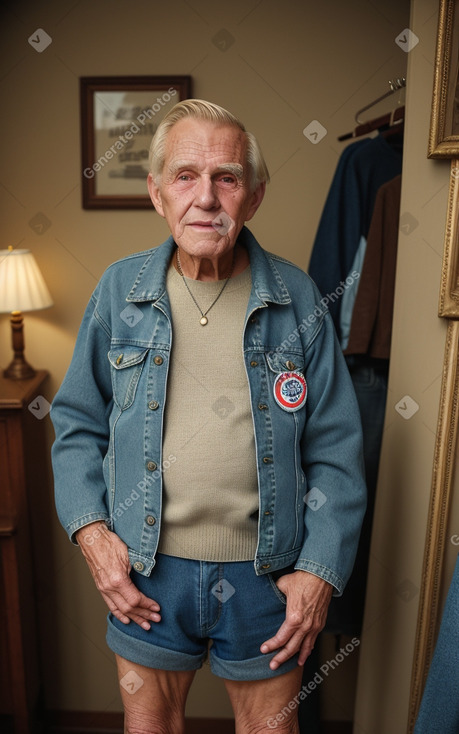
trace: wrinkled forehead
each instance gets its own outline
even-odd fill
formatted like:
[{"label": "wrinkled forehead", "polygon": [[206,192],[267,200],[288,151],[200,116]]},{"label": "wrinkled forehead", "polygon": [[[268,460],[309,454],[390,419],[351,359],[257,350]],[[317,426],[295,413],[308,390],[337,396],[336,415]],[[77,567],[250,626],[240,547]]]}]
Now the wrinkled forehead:
[{"label": "wrinkled forehead", "polygon": [[247,140],[244,132],[237,127],[224,124],[218,124],[204,120],[188,118],[176,123],[170,131],[166,141],[165,158],[166,166],[177,160],[195,159],[212,163],[237,163],[245,165],[246,159]]}]

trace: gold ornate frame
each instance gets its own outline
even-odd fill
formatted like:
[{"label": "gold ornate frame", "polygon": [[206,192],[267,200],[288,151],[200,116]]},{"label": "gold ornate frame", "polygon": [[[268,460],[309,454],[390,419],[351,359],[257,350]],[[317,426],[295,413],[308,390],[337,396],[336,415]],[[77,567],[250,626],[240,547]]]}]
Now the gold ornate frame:
[{"label": "gold ornate frame", "polygon": [[449,201],[444,249],[439,308],[439,316],[450,319],[459,319],[459,248],[458,244],[459,230],[459,160],[452,160]]},{"label": "gold ornate frame", "polygon": [[448,158],[459,156],[459,0],[441,0],[439,17],[433,93],[431,121],[428,150],[428,157],[435,158]]},{"label": "gold ornate frame", "polygon": [[442,573],[444,562],[449,511],[453,483],[458,427],[459,401],[459,160],[452,159],[448,210],[443,259],[439,307],[439,316],[448,319],[437,430],[434,456],[431,491],[423,566],[411,683],[408,734],[413,731],[435,645],[441,602],[440,596]]}]

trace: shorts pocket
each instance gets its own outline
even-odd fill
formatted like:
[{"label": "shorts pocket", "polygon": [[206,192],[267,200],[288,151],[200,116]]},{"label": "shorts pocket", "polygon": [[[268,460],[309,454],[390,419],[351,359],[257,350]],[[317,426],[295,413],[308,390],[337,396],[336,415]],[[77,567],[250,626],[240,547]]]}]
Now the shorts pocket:
[{"label": "shorts pocket", "polygon": [[273,590],[280,602],[286,606],[287,600],[286,596],[278,587],[272,575],[273,574],[268,573],[267,576],[269,582]]}]

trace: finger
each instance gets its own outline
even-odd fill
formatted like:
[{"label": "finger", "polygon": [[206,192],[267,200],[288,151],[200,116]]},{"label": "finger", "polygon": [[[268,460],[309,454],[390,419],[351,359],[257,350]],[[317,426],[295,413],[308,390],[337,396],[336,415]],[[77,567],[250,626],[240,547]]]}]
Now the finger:
[{"label": "finger", "polygon": [[152,611],[158,612],[160,611],[160,607],[159,603],[152,599],[148,597],[142,593],[140,603],[138,606]]},{"label": "finger", "polygon": [[302,641],[302,637],[301,633],[297,633],[289,640],[287,644],[282,647],[272,659],[270,662],[270,668],[275,671],[279,666],[295,655],[299,650],[301,646]]},{"label": "finger", "polygon": [[144,610],[133,609],[125,615],[131,620],[135,622],[147,630],[151,628],[151,623],[157,623],[161,621],[161,615],[158,613],[150,613],[147,617]]},{"label": "finger", "polygon": [[121,622],[124,624],[128,624],[133,621],[144,629],[147,630],[151,629],[151,625],[150,621],[157,623],[157,622],[161,621],[161,617],[158,613],[154,613],[149,618],[145,617],[145,610],[134,609],[126,613],[123,613],[114,600],[108,595],[102,594],[103,597],[113,615]]},{"label": "finger", "polygon": [[143,609],[149,612],[159,612],[161,606],[154,600],[141,593],[128,577],[122,587],[117,589],[118,592],[132,608],[136,608]]},{"label": "finger", "polygon": [[157,612],[151,612],[147,610],[137,608],[130,613],[129,614],[130,617],[135,614],[137,618],[145,622],[151,622],[149,621],[157,622],[161,621],[161,615]]},{"label": "finger", "polygon": [[133,609],[138,608],[143,608],[150,612],[158,612],[160,608],[159,604],[154,600],[149,598],[139,591],[128,575],[117,573],[110,575],[103,573],[99,574],[97,586],[101,592],[110,596],[120,608],[122,612],[126,614]]},{"label": "finger", "polygon": [[298,660],[298,665],[304,665],[307,659],[310,655],[314,647],[316,636],[313,640],[310,636],[306,636],[301,646],[299,655]]},{"label": "finger", "polygon": [[112,613],[118,620],[124,624],[130,624],[131,621],[135,622],[145,630],[147,631],[151,629],[151,625],[148,621],[141,617],[133,613],[129,616],[123,614],[115,608]]},{"label": "finger", "polygon": [[147,631],[151,629],[152,622],[156,623],[162,620],[158,614],[158,619],[153,620],[149,621],[142,616],[135,612],[132,612],[129,616],[130,620],[138,625]]},{"label": "finger", "polygon": [[[300,612],[293,612],[286,615],[286,618],[275,635],[273,637],[262,643],[261,648],[260,647],[262,653],[271,652],[286,644],[291,637],[300,629],[303,618]],[[308,630],[304,628],[303,637]]]},{"label": "finger", "polygon": [[147,599],[148,605],[142,606],[141,604],[131,603],[131,600],[126,600],[126,598],[121,592],[106,592],[106,594],[112,601],[120,612],[131,619],[131,614],[135,614],[143,619],[143,620],[160,621],[161,617],[158,611],[160,608],[156,602]]},{"label": "finger", "polygon": [[280,648],[287,642],[291,635],[283,630],[284,625],[278,630],[275,636],[263,642],[260,648],[262,653],[268,653]]},{"label": "finger", "polygon": [[130,620],[129,621],[129,617],[121,612],[116,604],[110,596],[101,591],[101,595],[108,607],[110,611],[118,620],[124,624],[128,624]]},{"label": "finger", "polygon": [[159,603],[139,592],[132,582],[130,586],[125,588],[119,589],[117,591],[123,599],[125,603],[129,605],[131,609],[135,609],[144,610],[148,615],[153,612],[155,613],[160,611],[160,607]]}]

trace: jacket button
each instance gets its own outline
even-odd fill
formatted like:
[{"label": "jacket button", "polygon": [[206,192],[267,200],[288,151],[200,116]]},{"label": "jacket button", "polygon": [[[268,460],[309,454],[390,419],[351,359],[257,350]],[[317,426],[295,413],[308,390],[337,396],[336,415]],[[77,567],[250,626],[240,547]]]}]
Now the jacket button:
[{"label": "jacket button", "polygon": [[254,367],[258,366],[258,362],[254,360],[253,360],[250,362],[250,366],[253,367]]},{"label": "jacket button", "polygon": [[269,569],[271,566],[271,564],[267,563],[269,564],[264,564],[260,567],[263,569]]},{"label": "jacket button", "polygon": [[148,515],[146,518],[146,523],[151,526],[153,526],[156,522],[156,520],[154,516]]},{"label": "jacket button", "polygon": [[145,567],[143,563],[139,561],[136,561],[133,565],[134,570],[138,572],[139,572],[143,571]]},{"label": "jacket button", "polygon": [[286,363],[286,366],[288,370],[293,370],[295,369],[295,365],[292,361],[288,360]]},{"label": "jacket button", "polygon": [[264,410],[267,409],[268,406],[266,404],[261,403],[257,405],[260,410]]},{"label": "jacket button", "polygon": [[272,514],[271,511],[268,510],[264,512],[264,515],[268,516]]},{"label": "jacket button", "polygon": [[154,363],[159,366],[163,364],[163,359],[160,355],[156,355],[154,358]]},{"label": "jacket button", "polygon": [[150,410],[154,410],[158,409],[159,405],[160,404],[156,401],[150,401],[148,404],[148,406]]},{"label": "jacket button", "polygon": [[157,468],[157,464],[153,461],[148,461],[146,465],[147,470],[152,472],[156,470]]},{"label": "jacket button", "polygon": [[263,462],[264,464],[268,464],[273,462],[273,459],[270,457],[263,457]]},{"label": "jacket button", "polygon": [[116,364],[118,365],[121,364],[122,360],[123,360],[124,354],[120,354],[116,360]]}]

